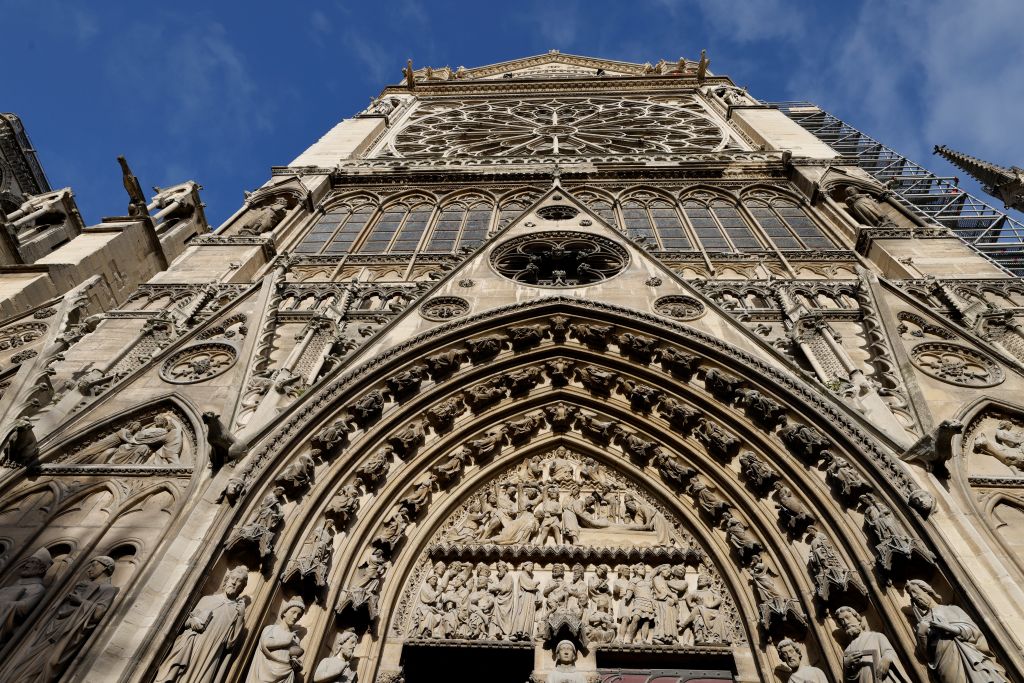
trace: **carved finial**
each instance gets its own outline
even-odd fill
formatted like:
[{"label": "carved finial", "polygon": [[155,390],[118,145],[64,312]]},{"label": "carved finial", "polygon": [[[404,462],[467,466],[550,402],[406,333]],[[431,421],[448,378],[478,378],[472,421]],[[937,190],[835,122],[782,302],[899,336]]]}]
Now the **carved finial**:
[{"label": "carved finial", "polygon": [[407,61],[406,67],[402,70],[405,77],[406,85],[410,90],[415,88],[415,80],[412,60],[410,57]]},{"label": "carved finial", "polygon": [[122,170],[122,175],[123,185],[129,196],[128,216],[137,217],[148,215],[147,204],[146,199],[138,179],[132,172],[124,155],[119,155],[117,158]]},{"label": "carved finial", "polygon": [[707,71],[710,61],[706,54],[706,49],[702,49],[697,69],[697,79],[698,83],[703,83],[707,75]]}]

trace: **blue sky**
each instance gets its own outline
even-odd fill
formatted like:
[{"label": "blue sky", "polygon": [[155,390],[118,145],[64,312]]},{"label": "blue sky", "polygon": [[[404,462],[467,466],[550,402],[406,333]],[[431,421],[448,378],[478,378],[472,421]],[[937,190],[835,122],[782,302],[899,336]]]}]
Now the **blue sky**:
[{"label": "blue sky", "polygon": [[215,227],[240,205],[243,192],[265,183],[272,165],[286,164],[339,120],[360,111],[385,84],[398,81],[407,57],[418,66],[476,66],[554,50],[640,62],[695,57],[707,47],[713,72],[728,75],[762,99],[809,99],[940,174],[956,173],[930,151],[939,142],[1005,165],[1024,165],[1024,40],[1024,2],[1016,0],[902,2],[888,1],[798,3],[779,0],[634,0],[630,2],[521,1],[499,10],[498,3],[395,0],[368,2],[172,2],[173,10],[141,3],[0,0],[0,14],[8,28],[0,47],[6,78],[1,109],[21,115],[53,186],[72,186],[87,222],[124,212],[126,201],[115,156],[125,154],[145,188],[194,178],[203,185],[209,222]]}]

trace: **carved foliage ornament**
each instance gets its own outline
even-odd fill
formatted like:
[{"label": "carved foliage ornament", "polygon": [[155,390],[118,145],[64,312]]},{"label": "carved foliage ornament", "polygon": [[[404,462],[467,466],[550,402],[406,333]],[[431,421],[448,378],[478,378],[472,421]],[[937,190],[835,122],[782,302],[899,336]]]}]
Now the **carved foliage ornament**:
[{"label": "carved foliage ornament", "polygon": [[693,297],[682,295],[662,296],[654,301],[653,307],[656,313],[682,321],[690,321],[700,318],[705,312],[705,307],[700,301]]},{"label": "carved foliage ornament", "polygon": [[469,312],[470,308],[469,302],[462,298],[450,296],[444,296],[440,297],[435,297],[425,302],[420,310],[421,315],[428,320],[437,321],[443,321],[462,316]]},{"label": "carved foliage ornament", "polygon": [[500,274],[515,281],[542,286],[569,287],[599,283],[619,273],[627,266],[629,259],[627,252],[612,240],[598,236],[566,231],[554,231],[512,239],[498,246],[491,255],[491,265]]},{"label": "carved foliage ornament", "polygon": [[987,356],[964,346],[942,342],[925,342],[914,347],[911,352],[911,359],[914,365],[925,374],[953,385],[968,387],[990,387],[1003,383],[1004,373],[997,363]]},{"label": "carved foliage ornament", "polygon": [[160,368],[160,377],[167,382],[177,384],[191,384],[205,381],[221,375],[233,366],[237,359],[237,351],[231,344],[215,343],[203,343],[186,348],[171,356]]}]

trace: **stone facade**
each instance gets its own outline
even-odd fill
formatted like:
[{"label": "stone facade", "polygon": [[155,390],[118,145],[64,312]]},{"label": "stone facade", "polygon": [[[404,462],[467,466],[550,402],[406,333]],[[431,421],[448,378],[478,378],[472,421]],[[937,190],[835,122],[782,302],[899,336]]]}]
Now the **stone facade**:
[{"label": "stone facade", "polygon": [[[891,198],[874,181],[776,110],[709,70],[707,57],[642,65],[552,53],[475,69],[405,68],[403,79],[273,175],[224,225],[209,235],[195,182],[165,189],[148,202],[125,164],[128,216],[83,226],[69,190],[30,197],[5,217],[8,253],[0,277],[0,439],[0,679],[28,681],[221,682],[457,680],[536,681],[646,680],[653,672],[676,681],[1010,681],[1024,678],[1024,403],[1024,285]],[[54,230],[70,239],[44,255],[31,247]]]}]

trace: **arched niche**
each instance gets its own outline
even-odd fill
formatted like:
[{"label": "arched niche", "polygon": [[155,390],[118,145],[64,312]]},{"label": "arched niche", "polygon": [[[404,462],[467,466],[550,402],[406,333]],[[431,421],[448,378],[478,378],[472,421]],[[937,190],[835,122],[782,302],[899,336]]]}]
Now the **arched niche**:
[{"label": "arched niche", "polygon": [[982,399],[968,406],[954,423],[961,429],[960,434],[952,434],[948,444],[938,444],[954,458],[948,466],[953,480],[962,497],[982,522],[983,531],[1002,551],[1002,560],[1024,577],[1024,563],[1020,551],[1023,540],[1015,523],[1022,518],[1022,502],[1024,495],[1024,407],[1004,401]]},{"label": "arched niche", "polygon": [[185,403],[166,396],[142,405],[135,409],[73,431],[71,437],[44,442],[38,460],[7,481],[0,499],[1,521],[0,537],[16,535],[18,540],[0,574],[0,586],[17,580],[17,567],[40,548],[47,548],[54,562],[45,577],[46,598],[23,622],[18,637],[5,645],[4,652],[13,652],[24,639],[36,637],[51,600],[60,600],[96,556],[107,555],[114,559],[113,585],[119,589],[110,609],[115,610],[126,600],[131,600],[142,589],[137,580],[145,567],[172,541],[200,487],[200,479],[207,477],[208,448],[195,410]]},{"label": "arched niche", "polygon": [[[876,540],[859,529],[863,518],[836,491],[837,476],[821,451],[838,452],[893,511],[911,536],[923,526],[906,501],[913,492],[904,471],[825,399],[753,358],[743,357],[726,344],[681,326],[657,328],[653,320],[614,314],[601,306],[570,306],[558,301],[559,306],[536,306],[518,315],[442,327],[428,338],[400,346],[361,371],[347,375],[308,401],[315,409],[296,408],[297,419],[273,437],[273,450],[258,447],[240,476],[250,486],[247,502],[232,515],[236,527],[252,519],[269,487],[289,476],[301,456],[314,457],[311,480],[287,494],[283,514],[288,521],[274,536],[275,554],[261,570],[274,577],[304,543],[339,488],[385,445],[397,442],[412,421],[424,420],[450,397],[530,366],[545,368],[537,385],[520,393],[504,378],[507,395],[489,408],[461,410],[448,426],[435,417],[415,455],[393,458],[381,491],[365,492],[356,521],[337,537],[329,584],[333,591],[302,620],[308,634],[306,668],[311,670],[332,636],[339,593],[365,558],[364,553],[392,509],[434,462],[461,443],[480,436],[481,429],[537,409],[562,396],[590,412],[610,414],[646,439],[674,444],[672,453],[695,453],[712,465],[716,483],[731,494],[730,502],[757,531],[791,595],[812,595],[815,588],[805,570],[806,552],[798,540],[789,541],[776,516],[777,499],[747,487],[737,453],[713,454],[714,439],[678,435],[660,410],[638,408],[619,384],[596,392],[575,373],[562,383],[548,373],[547,363],[565,357],[581,368],[591,365],[662,390],[699,407],[714,421],[764,454],[793,491],[798,491],[844,558],[870,566]],[[905,617],[885,594],[886,581],[868,576],[864,581],[871,602],[873,626],[898,641],[906,664],[913,666],[913,635]],[[756,390],[783,405],[788,422],[813,425],[828,442],[827,448],[804,450],[781,435],[781,421],[765,418],[749,391]],[[825,612],[805,599],[804,608],[813,623],[811,640],[826,666],[836,672],[840,656]],[[270,619],[289,592],[267,581],[253,593],[252,634]],[[361,645],[367,676],[379,670],[384,653],[373,637]],[[772,653],[760,639],[753,669],[764,675],[773,670]],[[396,378],[422,364],[416,384],[406,393],[395,385]],[[758,619],[755,601],[748,585],[743,587],[745,619]],[[332,444],[324,434],[339,420],[349,425]],[[386,592],[394,600],[401,586],[397,578],[381,594],[382,611]],[[251,636],[241,647],[242,659],[257,645]],[[737,572],[736,585],[749,584],[745,568]],[[521,328],[531,327],[543,329],[533,340]],[[641,336],[651,334],[656,349],[647,348]],[[693,354],[694,362],[687,365],[678,354]],[[218,571],[236,562],[224,557]],[[489,345],[481,341],[489,336],[501,337]],[[593,328],[608,327],[603,338]]]}]

